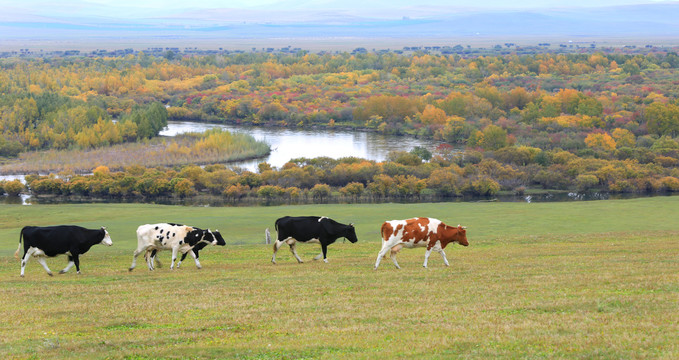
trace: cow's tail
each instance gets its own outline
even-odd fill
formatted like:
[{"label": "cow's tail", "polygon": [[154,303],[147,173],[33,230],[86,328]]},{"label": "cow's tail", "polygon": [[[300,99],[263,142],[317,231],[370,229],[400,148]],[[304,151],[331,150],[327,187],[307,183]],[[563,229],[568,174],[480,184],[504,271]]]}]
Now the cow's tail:
[{"label": "cow's tail", "polygon": [[14,256],[17,260],[21,259],[19,258],[19,254],[21,247],[23,234],[23,230],[25,229],[22,229],[20,233],[20,235],[19,244],[17,249],[15,253],[14,252]]},{"label": "cow's tail", "polygon": [[[386,244],[386,241],[384,233],[386,228],[387,223],[385,222],[382,226],[380,232],[382,243],[383,248]],[[382,258],[385,259],[387,258],[387,253],[386,251]],[[391,253],[392,249],[388,252]]]}]

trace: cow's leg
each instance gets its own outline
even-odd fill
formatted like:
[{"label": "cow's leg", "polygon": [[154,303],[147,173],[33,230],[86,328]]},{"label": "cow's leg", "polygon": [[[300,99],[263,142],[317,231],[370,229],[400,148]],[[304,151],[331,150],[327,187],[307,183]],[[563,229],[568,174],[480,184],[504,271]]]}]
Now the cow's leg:
[{"label": "cow's leg", "polygon": [[392,247],[390,252],[390,256],[394,264],[397,269],[401,269],[397,261],[396,256],[402,246],[401,245],[397,245],[393,247]]},{"label": "cow's leg", "polygon": [[178,252],[179,246],[174,246],[172,249],[172,259],[170,269],[172,270],[174,269],[175,261],[176,261]]},{"label": "cow's leg", "polygon": [[442,250],[444,249],[440,249],[439,252],[441,255],[443,259],[445,265],[448,266],[449,266],[449,263],[446,257],[446,255],[444,251]]},{"label": "cow's leg", "polygon": [[321,243],[322,252],[323,260],[326,263],[328,263],[327,256],[327,245],[323,243]]},{"label": "cow's leg", "polygon": [[[375,270],[377,269],[382,259],[386,254],[394,245],[391,244],[387,242],[383,242],[383,244],[382,248],[378,254],[374,269]],[[397,264],[397,268],[401,269],[399,268]]]},{"label": "cow's leg", "polygon": [[146,248],[137,248],[134,252],[133,256],[133,260],[131,265],[129,269],[127,270],[132,271],[136,266],[136,260],[139,255],[143,252],[146,252]]},{"label": "cow's leg", "polygon": [[155,262],[155,258],[157,251],[156,249],[152,250],[147,249],[144,256],[147,264],[148,269],[151,271],[155,269],[154,262]]},{"label": "cow's leg", "polygon": [[43,256],[40,256],[36,257],[36,259],[44,268],[49,276],[53,276],[53,274],[47,265],[44,257]]},{"label": "cow's leg", "polygon": [[75,265],[77,272],[77,274],[81,274],[79,264],[79,257],[77,253],[76,252],[74,256],[73,254],[73,261]]},{"label": "cow's leg", "polygon": [[285,242],[279,241],[281,240],[277,240],[274,242],[273,249],[273,253],[272,260],[271,260],[273,264],[276,264],[276,254],[278,250],[282,245]]},{"label": "cow's leg", "polygon": [[[181,264],[184,260],[186,257],[188,253],[188,252],[184,253],[183,253],[179,260],[177,264],[177,268],[179,268]],[[191,251],[192,253],[192,250],[188,250]]]},{"label": "cow's leg", "polygon": [[427,268],[428,259],[433,249],[434,248],[428,248],[425,253],[425,257],[423,267],[426,268]]},{"label": "cow's leg", "polygon": [[23,277],[24,277],[25,267],[28,260],[31,256],[34,251],[33,252],[33,248],[29,248],[25,253],[21,261],[21,269],[20,276]]},{"label": "cow's leg", "polygon": [[296,251],[296,241],[294,240],[290,241],[289,239],[287,243],[289,244],[290,250],[299,263],[303,263],[302,259],[299,257]]},{"label": "cow's leg", "polygon": [[66,267],[59,272],[59,274],[63,274],[67,272],[73,267],[74,263],[72,256],[68,256],[69,261]]},{"label": "cow's leg", "polygon": [[[189,251],[195,262],[197,268],[200,269],[202,268],[198,258],[200,256],[197,254],[192,250],[191,250]],[[182,259],[186,257],[186,253],[185,253],[182,258]],[[176,266],[179,267],[179,264]],[[181,261],[180,262],[181,264]]]}]

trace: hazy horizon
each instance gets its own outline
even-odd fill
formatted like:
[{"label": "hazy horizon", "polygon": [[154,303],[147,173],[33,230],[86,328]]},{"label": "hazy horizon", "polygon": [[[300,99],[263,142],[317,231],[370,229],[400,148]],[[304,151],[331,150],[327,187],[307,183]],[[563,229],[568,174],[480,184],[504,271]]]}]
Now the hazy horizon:
[{"label": "hazy horizon", "polygon": [[31,48],[49,43],[53,47],[82,47],[86,44],[95,44],[97,48],[119,47],[125,44],[171,46],[172,42],[199,46],[241,43],[246,49],[251,44],[281,43],[336,42],[360,44],[366,40],[379,44],[375,39],[406,40],[413,39],[431,43],[439,39],[472,43],[525,39],[551,41],[569,41],[587,39],[625,43],[629,39],[669,42],[679,39],[679,1],[645,0],[560,1],[556,0],[479,1],[470,6],[468,1],[454,0],[428,0],[414,4],[408,0],[379,0],[375,1],[339,0],[307,1],[280,0],[229,1],[207,0],[192,1],[72,0],[61,2],[30,0],[18,3],[2,0],[3,11],[0,15],[0,31],[3,35],[0,49]]}]

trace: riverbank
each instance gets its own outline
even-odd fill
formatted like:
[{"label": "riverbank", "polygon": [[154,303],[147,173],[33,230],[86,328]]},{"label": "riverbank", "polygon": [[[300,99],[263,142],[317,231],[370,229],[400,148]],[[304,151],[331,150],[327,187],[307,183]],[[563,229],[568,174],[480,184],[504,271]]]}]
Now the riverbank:
[{"label": "riverbank", "polygon": [[75,174],[89,174],[98,166],[103,165],[114,171],[122,170],[126,167],[133,166],[151,167],[162,166],[202,165],[258,159],[270,154],[271,149],[265,142],[257,140],[247,134],[227,132],[217,128],[200,133],[182,134],[172,138],[159,137],[140,142],[119,144],[111,146],[88,149],[52,150],[22,153],[18,159],[0,165],[0,174],[5,175],[42,174],[59,173],[65,171]]}]

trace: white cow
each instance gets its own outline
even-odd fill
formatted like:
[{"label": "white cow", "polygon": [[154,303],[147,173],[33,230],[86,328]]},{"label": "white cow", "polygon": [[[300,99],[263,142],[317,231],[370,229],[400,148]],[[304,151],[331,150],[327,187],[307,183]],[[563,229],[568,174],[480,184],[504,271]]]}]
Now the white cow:
[{"label": "white cow", "polygon": [[[204,231],[194,231],[194,227],[168,223],[160,223],[158,224],[146,224],[138,227],[137,232],[138,245],[136,250],[134,251],[133,260],[129,271],[132,271],[136,265],[136,259],[140,254],[150,252],[155,250],[172,249],[172,261],[170,269],[173,269],[179,252],[184,253],[189,252],[198,242],[202,241]],[[147,256],[147,264],[150,270],[154,270],[152,258]],[[213,236],[212,240],[216,243]]]}]

